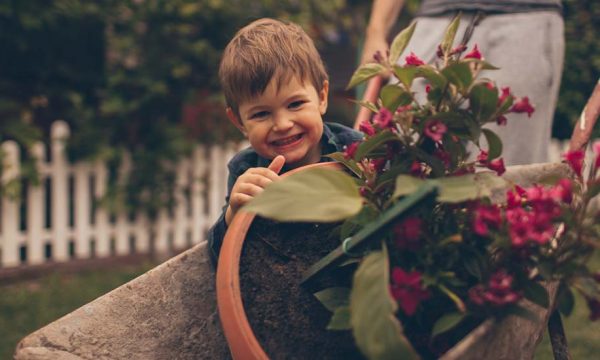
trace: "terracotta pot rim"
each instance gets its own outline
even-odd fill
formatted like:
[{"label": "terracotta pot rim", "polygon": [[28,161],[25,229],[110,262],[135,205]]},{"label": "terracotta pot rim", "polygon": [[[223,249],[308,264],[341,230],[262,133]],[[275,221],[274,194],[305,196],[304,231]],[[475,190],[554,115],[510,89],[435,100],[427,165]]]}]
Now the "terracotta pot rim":
[{"label": "terracotta pot rim", "polygon": [[[233,359],[269,359],[251,328],[244,310],[241,294],[239,271],[241,253],[247,233],[255,217],[253,213],[240,212],[233,219],[225,235],[219,256],[216,280],[217,304],[222,327],[232,355]],[[305,166],[292,170],[282,175],[284,177],[303,170],[316,167],[321,167],[335,169],[343,169],[339,163],[330,162],[326,163],[318,163]]]}]

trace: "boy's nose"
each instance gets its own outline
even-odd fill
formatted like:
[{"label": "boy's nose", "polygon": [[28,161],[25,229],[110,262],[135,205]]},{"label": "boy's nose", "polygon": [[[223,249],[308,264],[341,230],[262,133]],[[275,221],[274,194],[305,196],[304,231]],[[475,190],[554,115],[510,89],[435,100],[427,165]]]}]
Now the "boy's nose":
[{"label": "boy's nose", "polygon": [[283,132],[288,130],[292,128],[294,124],[291,115],[287,114],[281,114],[277,116],[276,116],[274,120],[273,126],[273,130],[277,132]]}]

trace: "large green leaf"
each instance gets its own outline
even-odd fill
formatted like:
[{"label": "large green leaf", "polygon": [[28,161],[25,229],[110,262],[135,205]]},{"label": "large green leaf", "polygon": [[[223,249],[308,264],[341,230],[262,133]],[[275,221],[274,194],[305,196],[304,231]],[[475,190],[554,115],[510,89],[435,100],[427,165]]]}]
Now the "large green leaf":
[{"label": "large green leaf", "polygon": [[352,177],[341,171],[319,168],[314,168],[296,173],[267,186],[264,191],[243,207],[244,211],[253,212],[265,217],[280,221],[299,221],[332,222],[342,220],[352,216],[359,212],[362,206],[362,199],[358,191],[358,187]]},{"label": "large green leaf", "polygon": [[439,334],[443,333],[453,328],[457,325],[464,319],[465,315],[464,313],[455,312],[449,313],[444,315],[436,321],[433,327],[432,334],[431,336],[434,337]]},{"label": "large green leaf", "polygon": [[410,89],[413,81],[415,77],[418,73],[421,67],[409,66],[411,67],[405,67],[397,65],[393,65],[393,70],[394,74],[398,79],[406,88],[406,89]]},{"label": "large green leaf", "polygon": [[386,71],[384,66],[380,64],[376,63],[367,63],[358,68],[354,73],[348,85],[347,86],[347,90],[377,75]]},{"label": "large green leaf", "polygon": [[362,176],[363,172],[358,166],[356,162],[352,159],[346,159],[346,158],[343,153],[339,152],[335,152],[327,155],[326,156],[342,164],[359,177]]},{"label": "large green leaf", "polygon": [[542,307],[547,309],[549,305],[549,296],[547,290],[540,283],[533,281],[528,281],[524,288],[524,294],[525,298],[538,305]]},{"label": "large green leaf", "polygon": [[398,306],[389,291],[389,265],[387,251],[384,246],[383,251],[376,251],[371,253],[364,259],[355,273],[350,299],[351,317],[354,338],[358,347],[365,356],[370,359],[415,359],[419,357],[404,335],[401,324],[394,315]]},{"label": "large green leaf", "polygon": [[395,64],[402,53],[405,49],[413,34],[416,26],[416,22],[413,22],[410,26],[401,31],[393,40],[390,46],[390,53],[389,57],[390,63]]},{"label": "large green leaf", "polygon": [[407,175],[401,175],[396,178],[396,186],[393,195],[394,198],[411,194],[415,192],[424,182],[425,180],[411,176]]},{"label": "large green leaf", "polygon": [[447,78],[436,69],[429,65],[424,65],[417,68],[417,75],[426,79],[435,87],[440,88],[444,88],[447,82]]}]

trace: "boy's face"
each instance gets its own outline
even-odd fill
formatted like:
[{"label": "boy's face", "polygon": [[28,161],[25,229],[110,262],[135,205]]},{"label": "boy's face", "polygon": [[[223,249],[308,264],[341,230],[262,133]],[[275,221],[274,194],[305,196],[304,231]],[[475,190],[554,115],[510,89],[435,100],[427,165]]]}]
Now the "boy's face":
[{"label": "boy's face", "polygon": [[258,154],[265,158],[271,159],[281,154],[285,157],[287,168],[293,168],[318,162],[321,156],[320,140],[323,132],[323,125],[322,116],[325,112],[327,107],[328,81],[324,82],[322,91],[318,92],[310,82],[301,82],[294,76],[278,88],[276,79],[272,79],[263,93],[239,104],[239,120],[229,107],[227,113],[230,119],[244,134],[249,140],[251,145]]}]

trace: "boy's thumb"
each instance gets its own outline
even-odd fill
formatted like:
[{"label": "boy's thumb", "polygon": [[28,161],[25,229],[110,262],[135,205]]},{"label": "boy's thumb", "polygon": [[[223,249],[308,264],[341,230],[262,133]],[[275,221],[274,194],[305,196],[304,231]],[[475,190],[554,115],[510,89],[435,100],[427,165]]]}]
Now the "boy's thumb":
[{"label": "boy's thumb", "polygon": [[285,163],[285,157],[282,155],[277,155],[272,161],[268,167],[271,170],[277,174],[280,172]]}]

